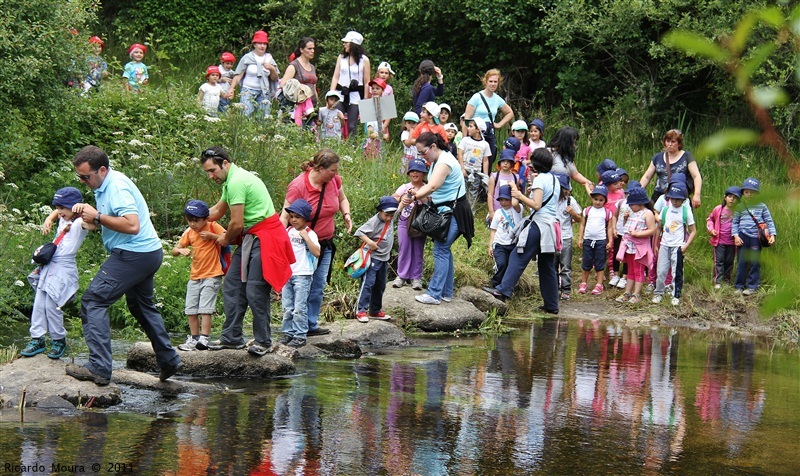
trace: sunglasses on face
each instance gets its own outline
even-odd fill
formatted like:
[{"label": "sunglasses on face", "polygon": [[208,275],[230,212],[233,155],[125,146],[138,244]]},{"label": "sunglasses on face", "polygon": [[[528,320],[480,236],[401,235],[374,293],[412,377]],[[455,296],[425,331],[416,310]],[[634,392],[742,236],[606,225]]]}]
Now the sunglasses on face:
[{"label": "sunglasses on face", "polygon": [[98,173],[98,170],[94,170],[96,171],[92,171],[91,174],[86,175],[80,174],[76,174],[79,179],[83,181],[87,181],[92,177],[90,176],[94,175]]}]

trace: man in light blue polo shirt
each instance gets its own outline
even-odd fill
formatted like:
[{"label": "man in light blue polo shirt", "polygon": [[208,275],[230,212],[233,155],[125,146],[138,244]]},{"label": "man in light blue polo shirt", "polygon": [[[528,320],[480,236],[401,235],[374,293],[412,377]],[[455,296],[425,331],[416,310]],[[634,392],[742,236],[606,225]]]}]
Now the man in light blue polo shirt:
[{"label": "man in light blue polo shirt", "polygon": [[142,327],[152,344],[160,370],[159,380],[164,381],[176,373],[183,364],[172,346],[161,316],[154,304],[154,274],[160,267],[163,257],[161,242],[151,222],[148,207],[136,185],[123,173],[110,169],[108,155],[97,146],[86,146],[77,153],[73,161],[79,179],[95,192],[96,208],[84,203],[75,204],[72,211],[80,214],[87,229],[102,229],[103,244],[110,254],[93,279],[82,297],[81,310],[84,337],[89,350],[89,362],[84,366],[68,364],[65,372],[76,379],[93,381],[98,385],[110,384],[112,368],[112,357],[108,308],[124,295],[131,313]]}]

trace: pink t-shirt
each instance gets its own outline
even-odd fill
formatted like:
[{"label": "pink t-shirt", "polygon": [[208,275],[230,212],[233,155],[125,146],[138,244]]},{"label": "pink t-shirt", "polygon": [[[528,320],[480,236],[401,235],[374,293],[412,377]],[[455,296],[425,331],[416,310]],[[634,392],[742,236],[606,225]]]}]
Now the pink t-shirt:
[{"label": "pink t-shirt", "polygon": [[[312,228],[316,233],[319,240],[327,240],[333,237],[335,225],[334,220],[335,216],[339,209],[339,192],[342,187],[342,181],[341,176],[337,175],[325,186],[325,195],[320,213],[316,223]],[[311,216],[312,220],[316,216],[318,204],[320,200],[321,190],[314,187],[309,180],[310,169],[292,180],[287,188],[286,201],[290,203],[299,198],[305,199],[311,206],[312,211]],[[308,225],[311,226],[310,220]]]},{"label": "pink t-shirt", "polygon": [[623,198],[625,198],[624,190],[620,189],[613,192],[609,192],[607,198],[606,202],[605,207],[612,215],[616,213],[617,207],[617,203]]},{"label": "pink t-shirt", "polygon": [[734,245],[734,239],[732,235],[732,228],[733,214],[727,208],[723,208],[720,214],[719,221],[720,219],[719,234],[719,244],[726,245]]}]

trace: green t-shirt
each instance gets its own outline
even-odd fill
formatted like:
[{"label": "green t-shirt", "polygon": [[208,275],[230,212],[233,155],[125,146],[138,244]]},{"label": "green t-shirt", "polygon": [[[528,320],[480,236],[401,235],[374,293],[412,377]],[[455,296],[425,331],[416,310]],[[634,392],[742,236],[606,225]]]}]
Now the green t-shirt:
[{"label": "green t-shirt", "polygon": [[244,204],[244,227],[247,228],[275,214],[275,208],[265,184],[256,176],[250,172],[231,164],[228,173],[226,181],[223,185],[221,200],[230,206]]}]

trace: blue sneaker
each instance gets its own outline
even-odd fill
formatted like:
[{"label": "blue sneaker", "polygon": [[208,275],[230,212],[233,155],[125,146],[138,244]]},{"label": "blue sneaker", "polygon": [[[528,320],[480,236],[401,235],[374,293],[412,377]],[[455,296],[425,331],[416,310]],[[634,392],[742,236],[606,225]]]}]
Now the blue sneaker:
[{"label": "blue sneaker", "polygon": [[59,339],[57,340],[53,340],[51,344],[50,350],[46,356],[52,359],[60,359],[65,352],[66,348],[66,339]]},{"label": "blue sneaker", "polygon": [[32,357],[38,354],[42,353],[46,351],[46,346],[44,337],[38,338],[32,338],[28,345],[19,353],[25,357]]}]

